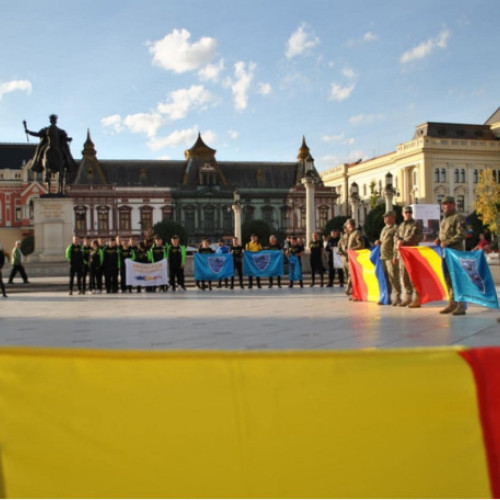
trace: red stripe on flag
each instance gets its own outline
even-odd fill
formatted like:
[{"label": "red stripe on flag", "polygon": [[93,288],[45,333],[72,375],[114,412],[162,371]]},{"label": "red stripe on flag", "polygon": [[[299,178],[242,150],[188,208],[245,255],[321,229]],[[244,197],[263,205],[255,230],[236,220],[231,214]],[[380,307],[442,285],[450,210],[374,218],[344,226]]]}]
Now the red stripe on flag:
[{"label": "red stripe on flag", "polygon": [[479,402],[479,407],[487,456],[492,493],[494,498],[500,498],[500,348],[496,347],[475,349],[460,352],[461,356],[467,361],[473,372],[476,383]]},{"label": "red stripe on flag", "polygon": [[352,292],[352,297],[361,301],[367,301],[368,297],[368,288],[363,276],[363,270],[361,265],[358,260],[358,252],[351,250],[348,251],[351,278]]},{"label": "red stripe on flag", "polygon": [[421,303],[425,303],[434,301],[447,300],[447,294],[435,270],[429,261],[421,254],[417,248],[406,248],[402,247],[400,250],[407,270],[411,280],[418,292],[420,296]]}]

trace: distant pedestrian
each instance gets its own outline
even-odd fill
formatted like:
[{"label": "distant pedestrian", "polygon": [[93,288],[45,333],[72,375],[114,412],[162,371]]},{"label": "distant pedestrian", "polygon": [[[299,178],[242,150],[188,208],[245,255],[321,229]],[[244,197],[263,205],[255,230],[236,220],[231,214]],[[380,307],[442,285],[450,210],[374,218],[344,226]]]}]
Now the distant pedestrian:
[{"label": "distant pedestrian", "polygon": [[18,272],[20,273],[24,283],[26,284],[29,283],[27,275],[25,269],[23,265],[24,256],[21,250],[21,241],[19,240],[15,242],[15,246],[12,251],[11,260],[12,268],[9,279],[8,283],[12,284],[15,276]]},{"label": "distant pedestrian", "polygon": [[2,245],[0,243],[0,287],[4,298],[8,298],[6,293],[2,275],[2,270],[5,263],[5,253],[4,253]]},{"label": "distant pedestrian", "polygon": [[83,294],[82,284],[82,280],[84,264],[84,251],[79,238],[74,236],[71,244],[67,247],[65,255],[70,264],[69,293],[69,295],[73,295],[74,279],[76,275],[77,281],[78,294]]}]

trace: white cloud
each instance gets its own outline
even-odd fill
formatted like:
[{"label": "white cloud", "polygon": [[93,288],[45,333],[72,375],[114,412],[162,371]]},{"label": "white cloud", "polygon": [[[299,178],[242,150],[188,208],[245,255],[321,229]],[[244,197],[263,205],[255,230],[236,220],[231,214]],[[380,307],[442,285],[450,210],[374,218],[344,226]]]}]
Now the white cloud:
[{"label": "white cloud", "polygon": [[149,43],[149,50],[153,57],[153,63],[165,69],[179,73],[195,70],[210,63],[214,59],[217,42],[214,38],[206,37],[201,38],[198,42],[190,43],[191,34],[185,29],[179,30],[175,28],[172,32],[156,42]]},{"label": "white cloud", "polygon": [[32,89],[32,85],[30,81],[26,80],[15,80],[7,82],[0,83],[0,101],[6,93],[10,93],[16,91],[23,91],[31,95]]},{"label": "white cloud", "polygon": [[288,60],[296,56],[304,54],[308,52],[320,43],[320,39],[311,32],[310,32],[307,24],[303,23],[290,37],[287,43],[285,56]]},{"label": "white cloud", "polygon": [[224,70],[224,62],[222,58],[218,63],[214,64],[209,64],[198,71],[198,75],[201,81],[212,81],[217,82],[219,78],[220,73]]},{"label": "white cloud", "polygon": [[340,133],[342,134],[334,135],[323,135],[322,137],[322,141],[325,142],[330,143],[334,143],[346,145],[351,145],[355,143],[355,139],[353,138],[346,138],[344,133]]},{"label": "white cloud", "polygon": [[127,115],[123,120],[123,124],[128,128],[131,133],[141,133],[145,134],[149,137],[154,137],[156,134],[158,129],[163,125],[164,121],[161,115],[157,113],[136,113],[138,114]]},{"label": "white cloud", "polygon": [[167,102],[157,104],[157,110],[159,113],[166,114],[172,120],[177,120],[186,117],[189,112],[194,109],[199,109],[203,110],[207,108],[216,101],[215,96],[201,85],[194,85],[187,89],[180,89],[170,93]]},{"label": "white cloud", "polygon": [[[198,136],[199,130],[198,126],[196,125],[188,129],[177,130],[164,137],[158,137],[152,138],[149,142],[149,146],[151,150],[156,151],[168,147],[173,147],[182,146],[191,147],[195,142]],[[211,131],[205,131],[202,135],[204,142],[208,144],[213,144],[216,139],[216,134]]]},{"label": "white cloud", "polygon": [[444,29],[437,37],[428,39],[415,47],[405,52],[401,57],[400,62],[403,64],[410,62],[417,59],[421,59],[427,57],[433,53],[437,49],[444,49],[447,47],[447,43],[450,36],[450,30]]},{"label": "white cloud", "polygon": [[248,95],[257,65],[253,62],[248,62],[248,67],[244,61],[235,62],[234,68],[235,80],[228,80],[228,83],[232,90],[235,108],[236,110],[241,111],[245,109],[248,105]]},{"label": "white cloud", "polygon": [[259,83],[258,88],[258,93],[265,96],[266,95],[268,95],[272,92],[272,88],[271,84],[267,83]]},{"label": "white cloud", "polygon": [[368,32],[363,35],[363,41],[368,42],[376,41],[379,39],[378,35],[375,34],[371,32]]},{"label": "white cloud", "polygon": [[367,32],[360,38],[353,39],[349,39],[346,43],[347,46],[351,48],[361,45],[365,43],[370,43],[378,40],[379,36],[376,34],[372,32]]},{"label": "white cloud", "polygon": [[350,117],[348,121],[352,124],[355,125],[365,124],[369,124],[379,120],[383,120],[385,116],[381,113],[379,114],[361,114],[355,115]]},{"label": "white cloud", "polygon": [[114,133],[120,133],[125,129],[122,122],[122,118],[120,114],[115,114],[102,118],[100,121],[102,127],[106,129],[110,129]]},{"label": "white cloud", "polygon": [[353,69],[349,67],[344,67],[342,70],[342,74],[347,78],[351,79],[356,78],[357,75]]},{"label": "white cloud", "polygon": [[240,137],[238,136],[241,135],[237,131],[230,129],[227,133],[231,139],[235,140]]},{"label": "white cloud", "polygon": [[354,89],[355,87],[355,83],[349,86],[343,87],[335,82],[331,84],[331,88],[330,93],[328,97],[329,100],[333,100],[342,101],[348,98]]}]

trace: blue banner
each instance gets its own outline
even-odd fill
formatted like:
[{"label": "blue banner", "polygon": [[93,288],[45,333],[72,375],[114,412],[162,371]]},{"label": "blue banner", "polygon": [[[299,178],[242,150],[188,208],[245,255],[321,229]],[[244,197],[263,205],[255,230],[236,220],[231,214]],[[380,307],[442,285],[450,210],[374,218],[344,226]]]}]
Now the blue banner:
[{"label": "blue banner", "polygon": [[216,281],[234,276],[234,263],[232,254],[206,254],[194,253],[194,272],[195,280],[204,281],[202,280]]},{"label": "blue banner", "polygon": [[293,254],[289,256],[289,280],[292,281],[301,281],[302,279],[302,271],[300,262],[298,257]]},{"label": "blue banner", "polygon": [[278,250],[263,250],[258,252],[244,252],[244,273],[246,276],[263,277],[269,277],[280,276],[284,274],[284,262],[283,253]]},{"label": "blue banner", "polygon": [[458,251],[445,248],[445,258],[448,269],[451,276],[455,301],[476,303],[485,307],[494,308],[499,308],[498,298],[495,286],[484,252],[480,250],[476,251]]}]

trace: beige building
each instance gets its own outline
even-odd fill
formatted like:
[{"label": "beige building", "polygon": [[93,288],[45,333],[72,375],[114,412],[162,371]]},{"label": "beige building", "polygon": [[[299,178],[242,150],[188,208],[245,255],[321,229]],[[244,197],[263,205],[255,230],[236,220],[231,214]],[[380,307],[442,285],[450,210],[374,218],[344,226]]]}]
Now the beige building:
[{"label": "beige building", "polygon": [[[393,176],[392,184],[395,192],[393,202],[398,205],[415,204],[439,204],[443,196],[450,195],[455,197],[458,210],[466,215],[474,210],[475,196],[475,189],[481,169],[492,168],[495,181],[500,183],[500,106],[484,125],[427,122],[418,126],[412,140],[398,145],[395,151],[372,159],[337,166],[320,173],[325,186],[335,187],[338,195],[336,214],[357,216],[361,224],[370,210],[370,201],[377,199],[383,201],[388,172]],[[356,183],[360,201],[352,204],[352,187]],[[357,206],[358,214],[352,212]]]}]

